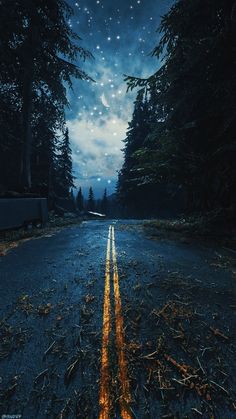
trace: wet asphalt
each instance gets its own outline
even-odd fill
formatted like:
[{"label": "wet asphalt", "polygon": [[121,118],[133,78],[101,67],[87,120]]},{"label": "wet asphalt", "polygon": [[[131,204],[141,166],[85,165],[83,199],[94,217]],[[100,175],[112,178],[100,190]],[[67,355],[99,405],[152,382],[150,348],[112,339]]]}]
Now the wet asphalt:
[{"label": "wet asphalt", "polygon": [[[93,220],[23,243],[0,259],[0,313],[1,335],[0,358],[0,415],[21,415],[21,419],[72,418],[97,418],[99,414],[100,357],[103,321],[104,282],[107,240],[109,225],[114,225],[126,347],[127,366],[130,379],[132,400],[129,414],[134,418],[236,418],[235,403],[235,277],[227,264],[222,262],[221,250],[194,243],[154,239],[151,233],[144,229],[141,221],[123,220]],[[110,350],[112,407],[109,418],[120,418],[119,395],[119,385],[117,377],[117,356],[115,347],[114,314],[112,314],[112,333]],[[204,393],[197,380],[194,388],[187,388],[177,366],[167,360],[168,355],[181,365],[190,365],[195,369],[193,375],[200,375],[201,385],[212,382],[209,397]],[[215,334],[215,330],[220,330],[223,336]],[[112,313],[115,304],[112,299]]]}]

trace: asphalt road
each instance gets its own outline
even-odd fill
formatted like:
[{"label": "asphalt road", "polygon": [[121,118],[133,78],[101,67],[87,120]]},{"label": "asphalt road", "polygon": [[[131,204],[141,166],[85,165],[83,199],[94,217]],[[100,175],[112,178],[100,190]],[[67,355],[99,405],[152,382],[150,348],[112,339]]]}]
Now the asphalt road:
[{"label": "asphalt road", "polygon": [[158,239],[138,221],[126,220],[94,221],[63,229],[55,234],[27,241],[0,259],[0,417],[29,419],[42,418],[141,418],[236,418],[235,317],[235,277],[232,267],[222,249],[211,248],[198,244]]}]

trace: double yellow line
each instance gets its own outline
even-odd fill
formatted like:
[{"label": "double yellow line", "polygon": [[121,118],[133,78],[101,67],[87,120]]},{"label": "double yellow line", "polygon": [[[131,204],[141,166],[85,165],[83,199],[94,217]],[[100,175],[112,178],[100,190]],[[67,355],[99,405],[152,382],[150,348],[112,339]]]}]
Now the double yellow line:
[{"label": "double yellow line", "polygon": [[129,405],[131,401],[130,388],[127,371],[127,364],[125,356],[125,351],[124,332],[122,310],[119,281],[115,242],[115,237],[114,226],[110,226],[108,234],[106,261],[105,283],[103,313],[103,329],[101,355],[101,370],[100,389],[99,400],[100,410],[99,419],[109,419],[109,416],[112,402],[110,392],[110,381],[111,383],[109,364],[109,349],[111,326],[111,306],[110,297],[111,293],[110,289],[111,263],[111,254],[112,252],[113,274],[114,300],[115,302],[115,322],[116,344],[118,363],[118,374],[120,389],[119,401],[121,418],[124,419],[132,419]]}]

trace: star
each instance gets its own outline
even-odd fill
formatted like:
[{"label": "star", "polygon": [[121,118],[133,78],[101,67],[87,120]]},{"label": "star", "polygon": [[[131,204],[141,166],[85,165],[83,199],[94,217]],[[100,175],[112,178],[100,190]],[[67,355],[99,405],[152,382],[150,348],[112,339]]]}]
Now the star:
[{"label": "star", "polygon": [[[159,5],[160,2],[133,0],[126,2],[115,2],[99,0],[68,0],[75,10],[75,16],[67,19],[67,24],[77,28],[78,35],[82,36],[81,46],[83,46],[94,54],[95,60],[83,62],[78,61],[78,66],[90,75],[95,82],[81,83],[75,81],[75,96],[71,94],[71,110],[67,111],[68,121],[75,121],[75,131],[72,135],[72,125],[69,129],[71,134],[72,149],[76,157],[75,173],[79,183],[79,179],[85,179],[79,168],[85,172],[86,178],[94,188],[97,199],[101,198],[98,191],[105,181],[111,193],[114,191],[113,187],[116,183],[117,170],[121,168],[122,163],[121,142],[125,137],[128,123],[132,119],[133,105],[135,98],[135,91],[129,92],[126,96],[126,86],[123,79],[123,74],[128,74],[142,78],[144,73],[151,76],[155,64],[147,54],[155,45],[155,32],[154,23],[157,19],[157,27],[160,21],[159,16],[166,11],[164,7]],[[100,100],[103,94],[110,108],[105,107]],[[90,154],[95,160],[90,160]],[[82,151],[77,153],[77,148]]]}]

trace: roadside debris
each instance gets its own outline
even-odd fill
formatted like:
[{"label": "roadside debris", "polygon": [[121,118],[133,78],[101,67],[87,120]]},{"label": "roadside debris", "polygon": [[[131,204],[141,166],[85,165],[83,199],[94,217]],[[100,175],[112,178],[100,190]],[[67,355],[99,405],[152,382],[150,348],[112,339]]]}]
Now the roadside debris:
[{"label": "roadside debris", "polygon": [[80,359],[78,358],[70,364],[67,368],[64,378],[64,381],[67,386],[70,382],[76,371],[76,370],[78,367]]},{"label": "roadside debris", "polygon": [[21,327],[14,327],[7,323],[3,323],[0,327],[0,360],[8,357],[13,351],[17,350],[23,346],[29,339],[30,338],[30,334],[29,330],[26,329]]},{"label": "roadside debris", "polygon": [[[169,285],[176,285],[176,274],[166,280],[162,280],[161,285],[168,284],[168,300],[158,307],[152,308],[147,303],[143,304],[143,296],[146,290],[142,288],[139,295],[136,299],[135,305],[130,301],[125,310],[125,323],[129,324],[126,332],[131,342],[126,348],[134,397],[134,406],[138,404],[140,393],[137,389],[137,383],[142,381],[146,397],[151,402],[154,392],[164,405],[175,406],[175,413],[180,400],[189,398],[189,418],[192,414],[208,418],[216,418],[215,411],[224,411],[226,404],[228,409],[235,412],[235,394],[229,383],[230,373],[230,360],[235,352],[235,347],[231,345],[231,339],[222,327],[209,326],[209,321],[205,309],[198,304],[193,304],[192,295],[188,290],[192,291],[191,286],[195,287],[196,281],[190,281],[180,275],[181,287],[178,294]],[[134,320],[138,317],[134,313],[137,306],[137,298],[141,309],[139,322]],[[159,417],[177,417],[170,413]],[[215,323],[219,321],[217,316],[213,316]],[[133,323],[139,324],[139,328],[133,327]],[[132,313],[132,322],[130,322],[130,313]],[[143,370],[143,379],[139,376]],[[183,288],[186,282],[188,288]],[[149,416],[153,417],[150,409]],[[152,295],[151,301],[155,300]]]},{"label": "roadside debris", "polygon": [[51,303],[47,303],[46,305],[39,306],[37,310],[39,315],[44,316],[49,314],[52,308],[52,304]]}]

